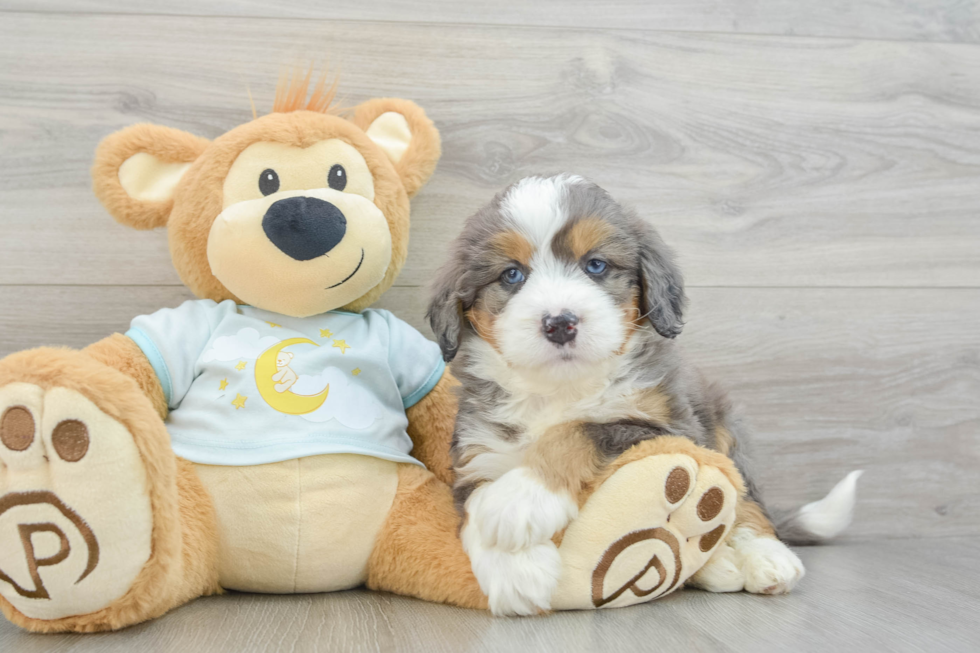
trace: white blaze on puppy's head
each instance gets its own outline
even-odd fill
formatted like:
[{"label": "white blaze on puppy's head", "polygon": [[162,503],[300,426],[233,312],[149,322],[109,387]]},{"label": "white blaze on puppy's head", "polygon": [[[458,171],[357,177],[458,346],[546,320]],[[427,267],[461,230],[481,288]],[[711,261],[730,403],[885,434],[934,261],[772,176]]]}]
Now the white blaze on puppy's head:
[{"label": "white blaze on puppy's head", "polygon": [[551,178],[529,177],[517,182],[504,193],[500,208],[501,215],[517,229],[537,248],[548,245],[567,219],[567,186],[578,183],[586,183],[583,178],[573,175],[559,175]]}]

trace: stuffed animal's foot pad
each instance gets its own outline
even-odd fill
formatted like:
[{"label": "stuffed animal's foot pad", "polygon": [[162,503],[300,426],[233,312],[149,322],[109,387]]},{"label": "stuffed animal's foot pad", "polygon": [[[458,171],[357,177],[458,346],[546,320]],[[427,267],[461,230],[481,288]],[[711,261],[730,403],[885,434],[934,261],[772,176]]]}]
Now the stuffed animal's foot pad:
[{"label": "stuffed animal's foot pad", "polygon": [[25,616],[48,620],[97,611],[124,595],[150,556],[152,520],[145,470],[131,433],[120,423],[106,414],[87,398],[72,390],[57,387],[46,390],[28,383],[11,383],[0,388],[0,594]]},{"label": "stuffed animal's foot pad", "polygon": [[684,454],[662,454],[650,456],[624,465],[595,491],[565,533],[561,544],[562,574],[551,604],[555,609],[573,609],[617,607],[648,601],[665,595],[683,585],[684,581],[702,566],[725,538],[734,521],[737,490],[717,467],[701,465],[692,457]]}]

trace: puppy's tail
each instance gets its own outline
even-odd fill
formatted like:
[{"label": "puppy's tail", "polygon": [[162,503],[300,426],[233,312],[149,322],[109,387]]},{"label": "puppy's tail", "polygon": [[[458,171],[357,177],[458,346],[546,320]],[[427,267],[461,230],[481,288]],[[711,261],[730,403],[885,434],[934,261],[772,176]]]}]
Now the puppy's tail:
[{"label": "puppy's tail", "polygon": [[856,470],[851,472],[832,489],[823,499],[810,503],[775,521],[776,532],[779,539],[789,544],[815,544],[825,542],[835,537],[845,530],[852,520],[856,496],[856,484],[864,470]]}]

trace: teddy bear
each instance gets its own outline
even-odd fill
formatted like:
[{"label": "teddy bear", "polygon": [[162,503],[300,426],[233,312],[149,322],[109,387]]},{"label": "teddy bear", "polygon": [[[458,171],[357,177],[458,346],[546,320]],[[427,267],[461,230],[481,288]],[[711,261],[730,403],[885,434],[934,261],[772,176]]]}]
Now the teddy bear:
[{"label": "teddy bear", "polygon": [[[166,228],[174,266],[197,299],[133,319],[130,328],[78,351],[45,347],[13,354],[0,361],[0,606],[9,621],[38,632],[114,630],[151,619],[200,596],[233,590],[278,593],[326,592],[360,586],[469,608],[486,609],[488,588],[479,586],[458,538],[460,518],[452,500],[450,449],[456,409],[455,382],[434,343],[387,311],[367,308],[391,286],[407,258],[410,200],[431,176],[441,153],[439,133],[420,107],[404,99],[376,98],[340,114],[323,77],[311,90],[309,74],[292,77],[278,90],[274,110],[211,140],[163,126],[139,123],[109,136],[98,146],[92,171],[95,194],[116,220],[135,229]],[[666,436],[632,448],[581,490],[579,518],[554,539],[564,562],[548,603],[554,609],[613,607],[646,601],[675,590],[706,561],[731,527],[743,482],[727,457]],[[724,498],[705,513],[700,498],[716,487]],[[521,593],[519,584],[497,590]]]},{"label": "teddy bear", "polygon": [[297,381],[299,377],[297,373],[289,367],[289,365],[294,356],[294,352],[280,351],[276,358],[276,362],[277,372],[271,377],[275,383],[274,388],[277,392],[282,393],[288,391]]}]

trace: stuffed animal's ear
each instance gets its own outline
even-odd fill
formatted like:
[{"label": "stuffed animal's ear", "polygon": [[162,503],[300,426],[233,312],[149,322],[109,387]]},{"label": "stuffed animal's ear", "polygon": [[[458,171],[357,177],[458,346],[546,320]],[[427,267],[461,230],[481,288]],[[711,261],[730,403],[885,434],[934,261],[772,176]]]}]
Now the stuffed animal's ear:
[{"label": "stuffed animal's ear", "polygon": [[441,144],[438,130],[420,107],[411,101],[395,98],[377,98],[357,106],[351,120],[364,131],[385,153],[394,165],[410,197],[414,196],[426,182],[433,172],[441,153]]},{"label": "stuffed animal's ear", "polygon": [[180,130],[151,124],[136,124],[110,135],[98,145],[92,170],[93,186],[96,196],[117,221],[138,229],[150,229],[166,225],[173,205],[174,192],[184,173],[208,146],[208,140]]}]

